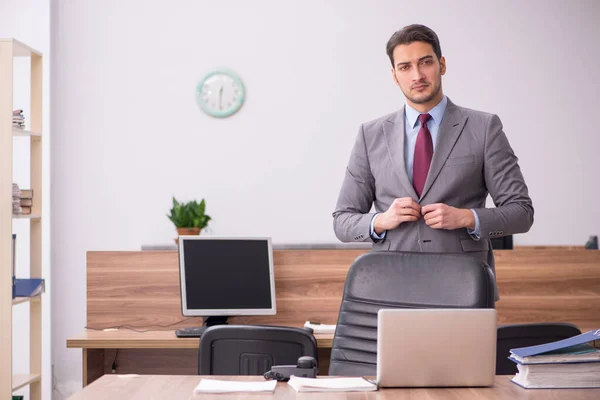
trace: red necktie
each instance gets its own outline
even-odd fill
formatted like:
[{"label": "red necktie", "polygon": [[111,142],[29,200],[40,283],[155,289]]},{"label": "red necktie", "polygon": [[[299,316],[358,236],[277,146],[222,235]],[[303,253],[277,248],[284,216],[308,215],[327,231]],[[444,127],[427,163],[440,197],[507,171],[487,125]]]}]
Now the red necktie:
[{"label": "red necktie", "polygon": [[433,144],[430,132],[427,126],[427,121],[432,117],[428,114],[420,114],[419,118],[421,125],[417,138],[414,152],[413,171],[413,185],[419,198],[422,193],[429,170],[433,154]]}]

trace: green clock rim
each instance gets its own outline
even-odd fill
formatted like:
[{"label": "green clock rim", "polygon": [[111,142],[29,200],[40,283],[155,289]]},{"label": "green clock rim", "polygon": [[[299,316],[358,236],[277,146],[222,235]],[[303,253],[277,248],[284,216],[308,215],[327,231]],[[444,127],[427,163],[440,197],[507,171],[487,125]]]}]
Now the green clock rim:
[{"label": "green clock rim", "polygon": [[[224,118],[233,115],[239,111],[245,100],[245,87],[240,77],[235,72],[230,69],[224,68],[218,68],[205,75],[196,87],[196,102],[203,112],[211,116],[219,118]],[[207,80],[217,74],[221,74],[229,76],[240,88],[241,92],[233,107],[229,110],[225,111],[214,111],[206,107],[202,101],[198,101],[201,94],[201,90]]]}]

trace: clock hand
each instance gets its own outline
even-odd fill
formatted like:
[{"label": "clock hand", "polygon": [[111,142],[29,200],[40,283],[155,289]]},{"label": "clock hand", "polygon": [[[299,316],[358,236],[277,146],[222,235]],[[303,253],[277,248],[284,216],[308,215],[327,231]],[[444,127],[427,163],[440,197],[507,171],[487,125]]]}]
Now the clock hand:
[{"label": "clock hand", "polygon": [[222,111],[222,102],[223,88],[224,90],[223,85],[220,89],[219,94],[219,106]]}]

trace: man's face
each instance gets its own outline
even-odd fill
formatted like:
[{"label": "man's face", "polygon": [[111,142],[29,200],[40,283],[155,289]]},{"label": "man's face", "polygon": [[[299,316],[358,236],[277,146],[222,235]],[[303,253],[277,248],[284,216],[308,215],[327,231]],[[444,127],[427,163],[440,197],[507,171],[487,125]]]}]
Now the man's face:
[{"label": "man's face", "polygon": [[392,70],[393,77],[395,82],[400,88],[411,106],[421,105],[426,107],[430,106],[433,107],[440,101],[443,95],[441,88],[441,76],[445,74],[446,70],[445,58],[443,57],[438,61],[431,45],[424,42],[417,41],[406,45],[400,45],[396,46],[393,52],[394,66]]}]

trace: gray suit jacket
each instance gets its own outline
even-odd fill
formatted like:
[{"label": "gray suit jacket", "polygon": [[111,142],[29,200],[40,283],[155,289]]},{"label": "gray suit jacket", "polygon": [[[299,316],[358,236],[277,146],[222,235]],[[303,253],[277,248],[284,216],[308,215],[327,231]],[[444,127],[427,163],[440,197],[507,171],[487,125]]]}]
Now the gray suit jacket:
[{"label": "gray suit jacket", "polygon": [[[415,222],[404,222],[396,229],[388,231],[385,240],[373,244],[373,250],[387,250],[421,252],[467,253],[486,261],[494,270],[494,259],[490,239],[506,235],[527,232],[532,225],[534,212],[531,199],[516,157],[502,129],[502,125],[498,116],[456,106],[449,99],[440,128],[435,150],[422,195],[418,199],[405,168],[404,146],[405,136],[404,107],[399,111],[362,125],[356,139],[333,216],[335,234],[343,242],[370,241],[370,223],[375,213],[371,211],[373,204],[377,212],[385,212],[396,198],[411,197],[422,206],[435,203],[442,203],[459,208],[474,209],[479,216],[481,239],[476,242],[465,229],[451,230],[431,229],[422,218]],[[484,208],[488,192],[494,201],[496,208]]]}]

